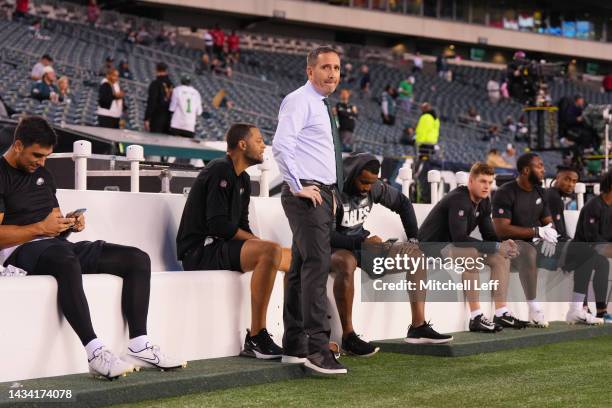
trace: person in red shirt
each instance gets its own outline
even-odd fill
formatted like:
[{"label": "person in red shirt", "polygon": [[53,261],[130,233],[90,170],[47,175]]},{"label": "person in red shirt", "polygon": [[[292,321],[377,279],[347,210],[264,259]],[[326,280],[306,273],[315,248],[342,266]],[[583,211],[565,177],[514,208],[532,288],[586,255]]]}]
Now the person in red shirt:
[{"label": "person in red shirt", "polygon": [[603,80],[602,85],[606,93],[612,93],[612,72],[606,75]]},{"label": "person in red shirt", "polygon": [[221,58],[223,54],[223,48],[225,41],[225,33],[220,29],[218,24],[215,24],[214,30],[211,30],[211,34],[213,37],[213,53],[219,58]]},{"label": "person in red shirt", "polygon": [[87,12],[87,19],[89,24],[94,26],[97,22],[100,15],[100,9],[97,3],[97,0],[90,0],[88,5]]},{"label": "person in red shirt", "polygon": [[25,17],[28,13],[29,9],[29,0],[16,0],[15,5],[14,19],[18,21],[19,21]]},{"label": "person in red shirt", "polygon": [[231,34],[227,39],[228,52],[233,61],[234,62],[238,62],[239,57],[240,45],[240,39],[239,35],[236,34],[235,30],[232,30]]}]

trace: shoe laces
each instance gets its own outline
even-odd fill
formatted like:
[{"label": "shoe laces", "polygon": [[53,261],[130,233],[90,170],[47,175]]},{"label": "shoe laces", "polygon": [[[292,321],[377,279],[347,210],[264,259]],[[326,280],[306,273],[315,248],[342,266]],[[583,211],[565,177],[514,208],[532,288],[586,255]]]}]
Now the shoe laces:
[{"label": "shoe laces", "polygon": [[272,339],[273,335],[268,332],[265,328],[258,333],[256,337],[261,341],[262,345],[269,346],[275,343]]},{"label": "shoe laces", "polygon": [[493,324],[493,322],[491,321],[483,315],[481,315],[480,320],[481,323],[488,326],[492,326]]},{"label": "shoe laces", "polygon": [[147,343],[147,349],[150,349],[154,355],[158,356],[160,360],[162,360],[166,359],[166,355],[162,352],[161,353],[160,347],[159,345],[151,344]]},{"label": "shoe laces", "polygon": [[96,358],[99,358],[105,366],[109,366],[113,364],[117,358],[117,357],[112,354],[109,349],[102,349],[101,351]]}]

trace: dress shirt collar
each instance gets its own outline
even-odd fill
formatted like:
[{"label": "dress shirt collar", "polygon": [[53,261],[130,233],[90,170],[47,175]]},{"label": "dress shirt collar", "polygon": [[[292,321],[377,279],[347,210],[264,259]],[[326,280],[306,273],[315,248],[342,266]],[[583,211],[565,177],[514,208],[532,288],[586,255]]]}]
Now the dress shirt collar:
[{"label": "dress shirt collar", "polygon": [[312,83],[308,80],[305,85],[308,94],[315,98],[322,100],[326,100],[326,96],[321,95],[315,88]]}]

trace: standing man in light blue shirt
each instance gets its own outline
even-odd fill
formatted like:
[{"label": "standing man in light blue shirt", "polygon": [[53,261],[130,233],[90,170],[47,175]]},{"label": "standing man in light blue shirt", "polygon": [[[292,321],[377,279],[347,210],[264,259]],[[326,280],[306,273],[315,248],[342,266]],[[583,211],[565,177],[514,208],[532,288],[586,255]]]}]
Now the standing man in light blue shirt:
[{"label": "standing man in light blue shirt", "polygon": [[330,268],[331,256],[330,238],[333,222],[336,190],[342,191],[342,169],[341,142],[328,98],[336,89],[340,76],[340,56],[332,47],[319,47],[308,53],[306,70],[308,78],[306,84],[285,97],[280,108],[277,128],[273,143],[273,152],[284,180],[281,201],[293,234],[291,267],[287,275],[284,297],[284,311],[283,362],[302,363],[307,367],[322,374],[343,374],[348,371],[335,358],[329,347],[330,328],[327,316],[326,283]]}]

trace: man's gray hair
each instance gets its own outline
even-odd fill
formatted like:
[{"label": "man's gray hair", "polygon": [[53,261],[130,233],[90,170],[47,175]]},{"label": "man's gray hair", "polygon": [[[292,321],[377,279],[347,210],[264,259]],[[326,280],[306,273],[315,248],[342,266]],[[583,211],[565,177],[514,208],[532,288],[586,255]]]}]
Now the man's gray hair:
[{"label": "man's gray hair", "polygon": [[309,52],[307,56],[307,66],[315,66],[319,55],[329,53],[334,53],[339,56],[340,56],[339,52],[330,46],[322,46],[314,49]]}]

